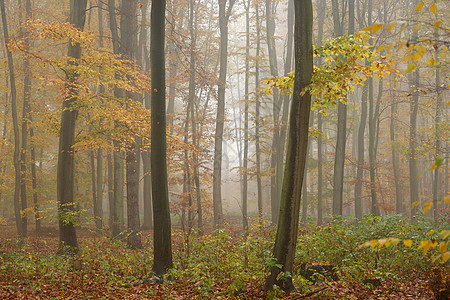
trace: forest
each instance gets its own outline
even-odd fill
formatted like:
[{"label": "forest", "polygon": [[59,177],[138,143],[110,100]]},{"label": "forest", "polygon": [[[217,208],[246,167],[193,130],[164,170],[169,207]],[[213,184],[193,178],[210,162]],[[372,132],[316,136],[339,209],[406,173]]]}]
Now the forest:
[{"label": "forest", "polygon": [[0,0],[0,296],[5,299],[450,299],[450,216],[449,167],[450,7],[447,0],[74,0]]}]

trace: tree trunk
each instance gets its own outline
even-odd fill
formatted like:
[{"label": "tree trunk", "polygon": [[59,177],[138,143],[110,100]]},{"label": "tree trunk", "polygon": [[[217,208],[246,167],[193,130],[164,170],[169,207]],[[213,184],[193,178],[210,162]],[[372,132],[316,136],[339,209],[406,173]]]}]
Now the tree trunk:
[{"label": "tree trunk", "polygon": [[357,219],[361,219],[363,214],[362,195],[362,191],[364,172],[365,143],[364,136],[365,138],[365,131],[367,120],[367,103],[368,87],[367,83],[363,85],[363,90],[361,100],[361,111],[360,122],[358,132],[358,139],[357,154],[358,152],[357,169],[355,183],[355,216]]},{"label": "tree trunk", "polygon": [[[113,184],[114,208],[112,216],[113,221],[112,224],[112,238],[123,240],[124,222],[123,202],[124,178],[124,162],[123,151],[121,151],[121,145],[118,141],[114,141],[113,166],[114,173]],[[108,4],[109,22],[113,47],[113,51],[115,54],[119,54],[119,38],[116,17],[115,0],[108,0]],[[117,98],[123,97],[122,91],[116,87],[114,89],[114,96]],[[116,121],[114,125],[117,129],[121,125]]]},{"label": "tree trunk", "polygon": [[[318,206],[318,217],[317,224],[320,225],[323,223],[323,170],[323,156],[322,143],[323,145],[322,135],[321,133],[317,138],[318,164],[318,188],[317,192]],[[322,45],[323,33],[324,22],[325,18],[326,6],[326,0],[320,0],[318,4],[318,36],[317,45]],[[318,111],[318,132],[322,133],[322,114]],[[317,64],[318,66],[322,65],[322,59],[320,56],[317,60]]]},{"label": "tree trunk", "polygon": [[[279,116],[281,107],[280,99],[278,90],[274,89],[273,92],[273,97],[272,110],[274,127],[274,131],[272,140],[271,167],[273,174],[271,178],[271,216],[273,224],[277,224],[278,220],[279,207],[282,182],[281,183],[282,173],[282,167],[279,163],[277,152],[280,151],[278,147],[280,142],[279,136],[280,132]],[[270,72],[271,76],[278,77],[278,73],[277,56],[274,37],[275,31],[275,26],[276,26],[274,17],[275,11],[272,7],[272,0],[266,0],[265,6],[266,10],[266,36],[268,49]]]},{"label": "tree trunk", "polygon": [[417,69],[410,77],[410,85],[412,90],[412,94],[410,102],[410,126],[409,149],[409,171],[410,197],[411,217],[413,217],[418,213],[419,200],[418,181],[417,174],[418,176],[416,155],[417,133],[416,126],[417,128],[417,120],[419,96],[418,86],[419,84],[419,70]]},{"label": "tree trunk", "polygon": [[244,2],[246,13],[246,42],[245,65],[245,76],[244,117],[244,142],[243,165],[243,174],[242,178],[243,182],[242,197],[242,205],[243,227],[244,232],[247,233],[248,231],[248,172],[248,157],[249,137],[248,133],[249,129],[248,123],[249,97],[249,87],[250,67],[249,63],[250,57],[250,7],[251,4],[249,0],[248,2]]},{"label": "tree trunk", "polygon": [[288,292],[294,289],[291,277],[287,276],[277,279],[281,272],[292,272],[298,232],[300,202],[304,170],[306,166],[307,151],[311,97],[308,92],[301,96],[301,91],[310,83],[313,69],[312,40],[312,24],[313,20],[312,1],[295,0],[295,29],[294,33],[295,43],[295,75],[294,89],[289,122],[289,133],[287,153],[283,186],[281,198],[279,220],[273,254],[277,265],[281,264],[281,268],[275,265],[271,267],[270,274],[266,280],[265,285],[265,290],[271,290],[275,283]]},{"label": "tree trunk", "polygon": [[218,228],[222,227],[223,221],[222,196],[221,193],[221,176],[223,136],[225,117],[225,92],[226,84],[228,37],[228,23],[232,8],[236,0],[230,0],[227,8],[227,0],[219,0],[219,17],[220,39],[220,65],[218,83],[218,102],[216,122],[214,155],[213,178],[213,201],[214,223],[214,228]]},{"label": "tree trunk", "polygon": [[[126,144],[126,182],[127,204],[127,246],[132,249],[141,249],[142,245],[140,231],[139,206],[139,170],[140,166],[139,159],[139,141],[136,135]],[[137,0],[122,0],[120,26],[121,37],[120,52],[128,59],[132,60],[136,58],[137,38]],[[137,102],[137,94],[126,91],[126,97]]]},{"label": "tree trunk", "polygon": [[20,154],[20,138],[17,109],[17,94],[16,90],[14,66],[12,54],[7,46],[9,39],[9,35],[8,31],[4,0],[0,0],[0,5],[2,20],[3,32],[8,63],[10,81],[11,105],[11,111],[13,124],[14,142],[14,155],[13,157],[15,173],[14,205],[15,217],[17,230],[19,238],[22,239],[26,238],[26,233],[24,232],[22,214],[20,204],[21,181],[19,156]]},{"label": "tree trunk", "polygon": [[262,191],[261,170],[261,164],[260,141],[260,102],[260,83],[259,76],[260,68],[259,64],[260,46],[260,29],[259,10],[259,6],[255,3],[256,23],[256,34],[257,38],[256,45],[256,50],[255,75],[255,127],[255,144],[256,166],[257,193],[258,213],[258,220],[260,225],[262,225],[263,211]]},{"label": "tree trunk", "polygon": [[165,274],[167,270],[173,267],[172,259],[171,236],[171,225],[169,205],[169,198],[167,176],[166,147],[166,114],[165,110],[166,106],[165,69],[165,56],[164,52],[165,40],[165,12],[166,0],[153,0],[151,10],[151,39],[150,43],[152,89],[151,90],[151,108],[152,112],[151,121],[151,132],[152,136],[151,147],[152,190],[154,225],[154,253],[153,272],[158,276]]},{"label": "tree trunk", "polygon": [[[61,116],[61,123],[58,158],[57,179],[57,198],[59,219],[60,241],[60,253],[74,253],[78,252],[78,245],[74,221],[75,214],[74,199],[74,150],[73,150],[75,135],[75,128],[78,111],[71,106],[77,101],[77,87],[76,89],[77,74],[69,71],[66,75],[68,95],[64,100]],[[70,22],[76,28],[83,30],[85,21],[87,0],[70,0]],[[81,59],[81,47],[79,43],[69,42],[68,51],[68,56],[75,59]]]},{"label": "tree trunk", "polygon": [[[335,155],[334,173],[333,182],[333,216],[343,215],[343,190],[344,176],[345,154],[346,143],[347,109],[346,103],[339,101],[338,108],[337,137]],[[334,27],[334,35],[337,37],[343,35],[343,30],[341,22],[338,4],[338,0],[332,0],[333,19]],[[346,14],[343,10],[342,15]]]},{"label": "tree trunk", "polygon": [[[20,163],[21,175],[21,180],[20,184],[21,188],[20,196],[22,215],[21,213],[23,237],[27,238],[27,215],[26,211],[27,207],[27,155],[28,133],[28,126],[30,122],[31,106],[30,107],[31,89],[31,79],[32,77],[29,59],[27,55],[23,55],[23,60],[24,77],[23,96],[22,127],[21,144]],[[31,12],[31,5],[30,0],[25,1],[26,18],[24,19],[28,20],[32,17]],[[25,32],[24,47],[28,48],[30,45],[28,34]]]}]

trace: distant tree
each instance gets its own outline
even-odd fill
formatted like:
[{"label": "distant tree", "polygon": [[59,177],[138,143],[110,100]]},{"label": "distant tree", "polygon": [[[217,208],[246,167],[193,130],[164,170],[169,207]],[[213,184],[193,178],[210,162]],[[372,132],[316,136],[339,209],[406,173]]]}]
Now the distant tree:
[{"label": "distant tree", "polygon": [[[74,150],[75,128],[78,111],[73,105],[78,100],[77,72],[73,69],[66,72],[66,83],[67,95],[63,102],[63,109],[61,113],[61,123],[59,145],[57,173],[57,197],[60,235],[60,253],[74,253],[78,252],[78,245],[75,227],[74,214],[75,214],[74,199]],[[85,22],[87,0],[70,0],[70,16],[69,21],[76,28],[83,30]],[[71,63],[76,65],[76,60],[81,58],[81,45],[76,42],[69,42],[68,51],[68,56],[74,59]]]},{"label": "distant tree", "polygon": [[221,190],[222,182],[221,178],[222,156],[223,137],[225,117],[225,97],[226,79],[228,55],[227,51],[228,47],[228,23],[235,0],[219,0],[219,17],[220,39],[219,61],[220,65],[218,83],[218,102],[216,122],[214,154],[213,179],[213,199],[214,221],[214,227],[217,228],[221,226],[223,222],[222,195]]},{"label": "distant tree", "polygon": [[[273,252],[274,262],[265,283],[265,290],[271,290],[274,284],[279,285],[284,291],[290,291],[294,289],[292,278],[293,264],[298,233],[299,213],[303,179],[306,165],[309,124],[311,105],[311,96],[308,91],[302,92],[311,82],[313,65],[312,30],[313,17],[312,0],[295,0],[295,22],[294,33],[295,67],[296,74],[294,84],[294,88],[289,121],[289,128],[287,154],[280,207],[279,219],[275,243]],[[284,276],[279,275],[283,272]]]},{"label": "distant tree", "polygon": [[15,78],[14,63],[12,54],[7,45],[9,37],[6,13],[4,0],[1,0],[0,5],[2,21],[3,32],[8,63],[11,100],[11,111],[13,124],[14,142],[14,159],[13,157],[15,173],[14,206],[16,225],[19,238],[26,238],[26,233],[24,229],[22,215],[20,201],[21,181],[19,155],[20,157],[20,138],[17,108],[17,96]]}]

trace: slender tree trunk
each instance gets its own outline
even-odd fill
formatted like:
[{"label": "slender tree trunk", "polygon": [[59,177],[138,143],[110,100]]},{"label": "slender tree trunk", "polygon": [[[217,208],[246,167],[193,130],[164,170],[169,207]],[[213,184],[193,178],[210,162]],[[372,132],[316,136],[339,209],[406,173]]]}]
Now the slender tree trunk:
[{"label": "slender tree trunk", "polygon": [[365,131],[367,120],[367,105],[368,87],[368,83],[364,84],[361,100],[361,111],[360,122],[358,132],[358,142],[357,151],[358,155],[357,166],[355,189],[355,216],[357,219],[361,219],[363,214],[362,191],[364,172],[365,143],[364,136],[365,138]]},{"label": "slender tree trunk", "polygon": [[[318,130],[321,134],[319,136],[317,141],[318,161],[318,188],[317,192],[318,206],[318,217],[317,224],[320,225],[323,223],[323,161],[323,153],[322,146],[323,142],[322,137],[322,114],[318,111]],[[325,20],[326,4],[326,0],[320,0],[318,4],[318,38],[317,45],[322,45],[324,21]],[[322,59],[320,56],[317,61],[318,66],[322,65]]]},{"label": "slender tree trunk", "polygon": [[[343,190],[344,176],[345,154],[346,142],[347,112],[347,108],[346,104],[339,100],[338,107],[338,112],[337,137],[335,155],[335,159],[333,183],[333,216],[343,215]],[[332,0],[333,19],[334,27],[334,35],[337,37],[343,35],[343,30],[341,22],[338,4],[338,0]],[[341,14],[345,14],[344,10]]]},{"label": "slender tree trunk", "polygon": [[[41,220],[39,208],[37,188],[37,183],[36,162],[36,158],[34,136],[34,129],[32,125],[30,128],[30,138],[32,142],[30,150],[31,160],[31,174],[32,178],[33,200],[33,204],[35,219],[35,226],[36,234],[39,235],[41,234]],[[31,115],[30,117],[30,122],[32,122]]]},{"label": "slender tree trunk", "polygon": [[[302,193],[303,193],[302,198],[303,199],[302,206],[302,217],[301,222],[304,224],[308,223],[307,222],[307,211],[308,205],[307,192],[307,173],[308,173],[307,169],[308,159],[310,155],[311,141],[312,140],[308,138],[307,153],[306,164],[304,172],[303,184]],[[314,115],[314,111],[310,111],[309,123],[309,127],[313,126]]]},{"label": "slender tree trunk", "polygon": [[260,48],[260,28],[259,11],[259,7],[256,3],[255,7],[256,21],[256,40],[256,48],[255,77],[255,117],[255,144],[256,166],[257,193],[258,213],[258,217],[260,225],[262,225],[263,211],[262,191],[261,168],[260,136],[260,105],[260,83],[259,76],[260,68],[259,64]]},{"label": "slender tree trunk", "polygon": [[[141,151],[142,164],[143,170],[143,177],[144,181],[143,186],[143,208],[144,216],[143,223],[141,227],[142,230],[147,230],[152,229],[153,225],[151,193],[151,173],[150,152],[148,147],[143,146],[151,142],[147,140],[143,140]],[[138,50],[136,55],[138,63],[144,68],[146,74],[150,74],[150,64],[147,46],[147,12],[149,4],[149,1],[145,1],[141,10],[142,11],[139,44]],[[150,109],[151,103],[150,94],[144,91],[144,97],[143,101],[146,109]],[[145,61],[145,67],[143,66]]]},{"label": "slender tree trunk", "polygon": [[[440,65],[436,65],[435,78],[436,100],[435,123],[435,140],[436,138],[435,147],[435,158],[436,160],[441,157],[441,136],[440,129],[442,110],[442,98],[440,72]],[[436,167],[434,171],[433,186],[433,198],[434,218],[437,223],[438,219],[438,213],[437,213],[439,197],[439,182],[440,178],[439,173],[440,167]],[[437,28],[435,28],[435,39],[438,40],[439,38],[439,32]],[[436,48],[436,54],[435,56],[437,60],[439,56],[439,48]]]},{"label": "slender tree trunk", "polygon": [[[271,290],[274,284],[278,285],[284,290],[288,292],[294,289],[292,278],[287,276],[278,279],[278,275],[282,272],[292,272],[298,233],[299,213],[303,176],[306,165],[311,97],[309,93],[301,94],[302,89],[310,84],[313,66],[312,43],[312,24],[313,20],[312,1],[306,1],[295,0],[295,7],[295,75],[294,89],[289,124],[289,133],[287,153],[283,186],[281,198],[279,220],[273,254],[277,264],[270,268],[270,274],[266,280],[265,285],[265,290]],[[282,265],[280,269],[278,264]]]},{"label": "slender tree trunk", "polygon": [[[114,141],[113,165],[114,175],[113,182],[114,208],[112,216],[113,220],[112,233],[113,238],[122,240],[124,237],[123,235],[124,227],[123,196],[124,192],[124,162],[123,151],[121,151],[121,145],[119,141]],[[110,28],[114,53],[119,55],[119,38],[116,17],[115,0],[108,0],[108,8]],[[117,99],[123,97],[122,91],[116,87],[114,89],[114,95]],[[116,122],[114,123],[115,128],[120,127],[120,123]]]},{"label": "slender tree trunk", "polygon": [[14,62],[11,51],[8,49],[7,44],[9,40],[9,35],[8,31],[4,0],[0,0],[0,7],[2,20],[3,32],[8,63],[10,84],[11,104],[11,111],[13,124],[14,142],[14,153],[13,157],[15,173],[14,205],[16,224],[18,235],[20,239],[26,238],[26,234],[23,225],[22,213],[20,205],[21,179],[21,174],[19,158],[20,154],[20,138],[17,109],[17,96],[15,80]]},{"label": "slender tree trunk", "polygon": [[[191,42],[190,55],[191,59],[190,64],[189,98],[189,102],[191,105],[191,121],[192,143],[195,149],[199,149],[199,138],[197,132],[197,122],[195,116],[195,111],[199,109],[196,105],[196,93],[195,89],[196,85],[196,29],[197,29],[196,22],[196,18],[194,21],[194,13],[196,10],[195,6],[196,4],[195,0],[190,0],[190,30]],[[200,176],[199,171],[198,153],[195,150],[192,155],[193,157],[193,177],[195,189],[197,220],[198,220],[197,224],[199,229],[199,233],[202,234],[203,228],[203,217],[201,201]],[[193,207],[189,208],[193,210]],[[187,119],[189,119],[188,115]]]},{"label": "slender tree trunk", "polygon": [[[78,252],[78,245],[74,222],[73,220],[75,212],[74,201],[74,165],[74,150],[75,128],[78,111],[71,106],[77,101],[78,93],[76,86],[77,74],[69,72],[66,75],[68,95],[64,100],[61,116],[61,124],[59,144],[57,176],[57,198],[59,218],[60,242],[60,253],[74,253]],[[83,30],[85,21],[87,0],[70,0],[70,22],[76,28]],[[81,47],[79,43],[74,43],[70,42],[68,49],[68,56],[75,59],[81,59]]]},{"label": "slender tree trunk", "polygon": [[248,123],[249,99],[249,78],[250,67],[249,63],[250,57],[250,7],[251,4],[249,0],[248,2],[244,2],[246,13],[246,43],[245,66],[245,76],[244,117],[244,142],[243,165],[243,173],[242,180],[243,178],[242,201],[243,229],[246,234],[248,231],[248,177],[247,173],[248,165],[248,157],[249,137],[248,133],[249,129]]},{"label": "slender tree trunk", "polygon": [[223,220],[222,198],[221,189],[222,182],[221,178],[223,136],[225,117],[225,92],[226,84],[228,37],[228,23],[232,8],[236,0],[230,0],[227,8],[227,0],[219,0],[219,17],[220,39],[220,64],[218,84],[218,102],[216,122],[214,155],[213,178],[213,201],[214,223],[214,228],[222,228]]},{"label": "slender tree trunk", "polygon": [[111,151],[108,151],[107,156],[107,164],[108,172],[107,174],[108,192],[109,216],[109,224],[111,231],[114,225],[114,210],[115,212],[114,203],[114,169],[113,158],[110,152]]},{"label": "slender tree trunk", "polygon": [[151,121],[151,132],[152,136],[151,147],[152,190],[154,222],[154,253],[153,272],[158,276],[163,275],[167,270],[172,268],[171,228],[167,174],[166,145],[166,119],[165,57],[164,51],[165,39],[165,12],[166,0],[153,0],[151,10],[151,47],[150,51],[151,59],[151,76],[152,80],[151,105],[152,114]]},{"label": "slender tree trunk", "polygon": [[411,217],[415,216],[419,210],[417,208],[419,204],[418,178],[416,150],[417,142],[417,119],[418,109],[419,93],[418,89],[419,81],[419,71],[418,69],[410,76],[411,89],[413,89],[411,98],[410,103],[410,126],[409,149],[409,173],[410,177],[409,181],[410,187],[410,197]]},{"label": "slender tree trunk", "polygon": [[[27,215],[26,211],[27,207],[27,168],[28,126],[30,122],[31,108],[30,104],[31,94],[31,79],[32,77],[29,59],[27,55],[23,55],[24,80],[23,93],[22,124],[21,147],[20,159],[21,179],[21,184],[20,182],[21,190],[20,194],[21,200],[21,208],[22,212],[21,216],[22,222],[23,237],[27,238]],[[31,5],[30,0],[25,1],[26,18],[24,19],[28,20],[32,17],[31,12]],[[26,34],[24,46],[29,48],[30,44],[28,35]]]},{"label": "slender tree trunk", "polygon": [[[272,110],[274,126],[274,131],[272,141],[271,167],[273,174],[271,178],[271,215],[273,224],[277,224],[278,220],[279,207],[282,181],[281,183],[282,173],[282,166],[279,164],[278,155],[280,139],[280,130],[279,117],[281,106],[278,90],[273,90],[273,97]],[[278,73],[277,56],[274,37],[276,24],[274,18],[275,11],[272,5],[272,0],[266,0],[266,36],[268,48],[270,70],[271,76],[278,77]]]}]

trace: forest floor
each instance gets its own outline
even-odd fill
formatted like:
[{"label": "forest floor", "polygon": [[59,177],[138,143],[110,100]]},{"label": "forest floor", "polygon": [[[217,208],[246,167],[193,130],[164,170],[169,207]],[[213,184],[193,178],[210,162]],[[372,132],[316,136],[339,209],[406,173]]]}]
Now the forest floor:
[{"label": "forest floor", "polygon": [[[81,252],[74,257],[62,257],[56,255],[58,244],[58,233],[56,227],[46,227],[41,235],[37,236],[34,232],[30,232],[25,246],[20,248],[14,237],[16,233],[14,225],[0,226],[0,299],[227,299],[435,299],[430,283],[432,276],[426,271],[413,272],[404,277],[393,274],[391,279],[385,278],[380,281],[381,286],[365,285],[340,273],[340,281],[323,281],[310,286],[305,286],[303,281],[293,281],[299,289],[287,295],[279,291],[267,293],[261,290],[265,273],[250,269],[233,273],[231,265],[230,271],[222,266],[216,274],[213,270],[214,266],[209,266],[207,272],[201,262],[187,264],[186,255],[211,257],[215,252],[207,252],[209,243],[204,240],[196,245],[186,246],[185,236],[181,234],[173,234],[174,258],[178,269],[185,269],[174,274],[175,280],[167,280],[162,284],[155,283],[141,284],[151,269],[152,256],[151,231],[141,232],[144,248],[140,250],[129,250],[123,244],[111,242],[107,237],[100,237],[91,230],[84,228],[77,231],[81,248]],[[229,243],[233,243],[233,231],[214,241],[217,253],[224,248],[231,247]],[[233,260],[239,260],[242,253],[235,253]],[[218,262],[224,264],[232,264],[236,262],[229,260]],[[203,239],[214,239],[209,235]],[[240,277],[244,273],[248,274]]]}]

